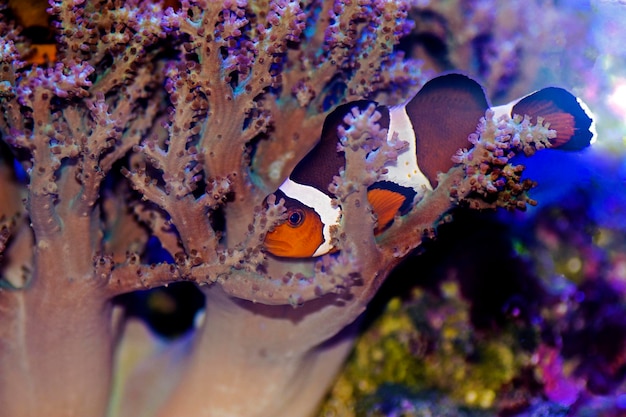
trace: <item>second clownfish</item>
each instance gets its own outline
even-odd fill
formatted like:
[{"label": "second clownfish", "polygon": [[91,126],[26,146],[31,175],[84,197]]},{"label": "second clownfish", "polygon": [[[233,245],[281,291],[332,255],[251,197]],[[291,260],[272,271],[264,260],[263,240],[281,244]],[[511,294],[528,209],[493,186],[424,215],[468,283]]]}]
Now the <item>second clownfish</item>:
[{"label": "second clownfish", "polygon": [[[447,74],[435,78],[426,83],[415,96],[404,105],[394,107],[378,106],[376,110],[383,116],[377,123],[388,130],[388,139],[397,131],[399,140],[408,142],[410,148],[399,154],[395,164],[387,166],[388,172],[377,182],[368,188],[368,201],[377,217],[376,235],[391,224],[396,215],[402,215],[409,211],[416,195],[437,187],[437,174],[447,172],[454,164],[451,159],[458,149],[471,147],[467,137],[475,131],[479,121],[489,107],[483,88],[475,81],[462,74]],[[334,196],[327,189],[345,163],[344,153],[337,151],[338,136],[337,129],[354,106],[364,111],[373,101],[362,100],[338,106],[325,120],[320,141],[297,165],[289,177],[275,193],[277,200],[283,199],[287,214],[286,221],[267,234],[264,244],[267,251],[275,256],[293,258],[317,257],[332,251],[330,227],[340,223],[341,209],[330,204]],[[594,123],[584,104],[569,92],[560,88],[548,87],[503,106],[493,107],[495,115],[529,115],[533,123],[541,116],[557,134],[552,140],[553,147],[568,150],[579,150],[588,146],[594,139]]]}]

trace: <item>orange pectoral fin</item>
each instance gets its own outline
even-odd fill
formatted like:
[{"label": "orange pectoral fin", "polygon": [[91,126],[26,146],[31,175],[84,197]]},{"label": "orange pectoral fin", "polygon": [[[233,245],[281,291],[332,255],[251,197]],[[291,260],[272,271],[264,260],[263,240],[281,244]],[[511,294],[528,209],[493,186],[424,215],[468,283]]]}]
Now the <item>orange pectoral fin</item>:
[{"label": "orange pectoral fin", "polygon": [[378,220],[378,224],[375,230],[375,234],[382,232],[392,221],[407,197],[397,192],[384,189],[375,188],[368,191],[368,200]]}]

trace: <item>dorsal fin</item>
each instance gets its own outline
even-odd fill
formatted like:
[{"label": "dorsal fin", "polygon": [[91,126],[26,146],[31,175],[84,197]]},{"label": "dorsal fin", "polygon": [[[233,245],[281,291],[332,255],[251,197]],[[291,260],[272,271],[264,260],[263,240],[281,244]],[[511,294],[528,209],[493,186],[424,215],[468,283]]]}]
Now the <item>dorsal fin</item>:
[{"label": "dorsal fin", "polygon": [[[326,117],[323,127],[320,141],[296,166],[290,176],[290,179],[300,184],[312,186],[329,195],[328,187],[331,183],[334,176],[338,175],[341,168],[345,167],[345,155],[341,152],[337,152],[337,146],[339,139],[337,133],[337,129],[343,122],[344,117],[355,107],[364,110],[371,104],[376,102],[365,100],[358,101],[350,102],[339,106]],[[382,117],[378,122],[383,128],[387,128],[389,124],[388,108],[378,106],[376,110],[381,113]]]},{"label": "dorsal fin", "polygon": [[536,123],[537,117],[543,117],[545,122],[550,124],[550,129],[556,130],[557,136],[552,141],[555,148],[566,150],[579,150],[589,146],[593,139],[594,133],[593,120],[581,103],[576,97],[566,90],[558,87],[549,87],[537,91],[521,99],[512,107],[511,116],[518,114],[531,116],[531,123]]},{"label": "dorsal fin", "polygon": [[413,99],[408,102],[406,107],[407,113],[413,125],[416,135],[416,145],[417,163],[434,188],[437,184],[437,173],[446,172],[454,165],[451,158],[459,148],[469,148],[468,136],[475,131],[480,119],[489,107],[483,88],[474,80],[464,75],[452,73],[437,77],[426,83]]}]

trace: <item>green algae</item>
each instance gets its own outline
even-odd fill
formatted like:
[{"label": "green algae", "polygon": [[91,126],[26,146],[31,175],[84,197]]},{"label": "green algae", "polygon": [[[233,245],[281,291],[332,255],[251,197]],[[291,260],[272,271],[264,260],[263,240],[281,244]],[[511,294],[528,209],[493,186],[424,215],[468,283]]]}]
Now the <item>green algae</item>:
[{"label": "green algae", "polygon": [[413,396],[426,392],[436,392],[444,395],[458,407],[468,407],[476,411],[493,409],[496,404],[498,393],[518,375],[521,369],[530,362],[530,354],[524,351],[516,341],[518,332],[514,327],[494,334],[479,333],[472,327],[469,317],[469,304],[460,296],[458,286],[455,282],[444,282],[440,287],[440,295],[416,289],[409,301],[402,301],[398,298],[392,299],[381,316],[359,339],[351,356],[320,413],[322,417],[342,416],[349,417],[365,416],[365,409],[372,410],[371,404],[382,387],[401,387]]}]

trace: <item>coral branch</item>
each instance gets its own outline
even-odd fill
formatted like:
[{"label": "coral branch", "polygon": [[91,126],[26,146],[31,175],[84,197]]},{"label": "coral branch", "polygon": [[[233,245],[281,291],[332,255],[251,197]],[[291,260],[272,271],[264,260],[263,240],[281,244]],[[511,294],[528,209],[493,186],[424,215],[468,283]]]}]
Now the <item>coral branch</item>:
[{"label": "coral branch", "polygon": [[349,101],[369,95],[371,91],[378,88],[381,84],[381,64],[388,60],[394,45],[398,43],[400,37],[407,34],[412,26],[405,21],[408,5],[401,1],[380,0],[372,2],[373,13],[371,15],[375,16],[364,30],[359,40],[359,54],[351,58],[357,63],[355,72],[347,86],[348,93],[347,100]]},{"label": "coral branch", "polygon": [[[535,151],[551,147],[550,139],[556,137],[556,132],[543,125],[543,119],[538,120],[536,124],[531,124],[529,117],[516,116],[512,119],[505,117],[496,120],[492,111],[489,110],[481,120],[476,133],[471,135],[468,139],[473,146],[471,150],[459,150],[453,158],[454,162],[463,164],[466,175],[463,181],[454,188],[452,195],[460,201],[467,201],[476,208],[499,207],[525,209],[527,203],[535,206],[536,202],[528,197],[527,192],[535,185],[531,180],[521,180],[521,174],[524,170],[524,166],[508,164],[510,160],[516,153],[523,152],[527,155],[532,155]],[[482,198],[476,199],[476,195]]]},{"label": "coral branch", "polygon": [[127,293],[134,290],[143,290],[165,285],[175,282],[184,280],[175,264],[162,263],[148,266],[141,265],[140,259],[137,254],[128,254],[125,262],[113,265],[112,259],[105,257],[95,258],[94,265],[96,272],[96,276],[107,283],[107,290],[111,296]]}]

